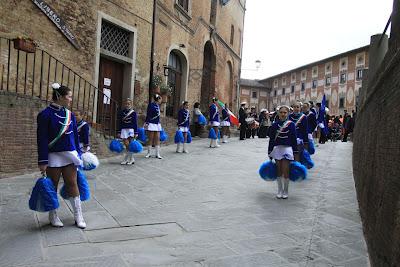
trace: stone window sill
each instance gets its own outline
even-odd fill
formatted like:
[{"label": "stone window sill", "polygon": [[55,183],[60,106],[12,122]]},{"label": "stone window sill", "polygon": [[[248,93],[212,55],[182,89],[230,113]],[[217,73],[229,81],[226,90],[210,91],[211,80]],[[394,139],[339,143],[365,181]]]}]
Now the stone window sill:
[{"label": "stone window sill", "polygon": [[183,7],[176,3],[175,4],[175,8],[187,18],[185,19],[191,20],[192,18],[188,11],[186,11]]}]

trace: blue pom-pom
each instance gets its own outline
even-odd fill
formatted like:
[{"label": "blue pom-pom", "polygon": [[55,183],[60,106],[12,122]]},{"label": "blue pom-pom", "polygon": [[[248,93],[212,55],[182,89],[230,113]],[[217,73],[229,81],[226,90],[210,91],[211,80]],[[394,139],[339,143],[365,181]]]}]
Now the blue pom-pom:
[{"label": "blue pom-pom", "polygon": [[301,181],[306,179],[307,177],[307,170],[305,166],[300,163],[296,161],[292,161],[290,162],[289,173],[289,177],[291,181]]},{"label": "blue pom-pom", "polygon": [[209,133],[208,138],[216,140],[214,139],[218,139],[217,138],[216,134],[213,128],[210,128],[210,129]]},{"label": "blue pom-pom", "polygon": [[[77,183],[79,191],[81,201],[85,201],[89,199],[90,199],[90,188],[85,175],[81,170],[78,170],[77,173]],[[70,197],[66,191],[65,184],[61,187],[60,194],[64,199],[69,199]]]},{"label": "blue pom-pom", "polygon": [[204,115],[200,114],[202,115],[199,115],[198,119],[198,123],[201,125],[206,125],[207,123],[207,121]]},{"label": "blue pom-pom", "polygon": [[128,150],[131,152],[135,153],[139,153],[143,151],[143,147],[141,143],[136,140],[132,140],[129,145]]},{"label": "blue pom-pom", "polygon": [[314,167],[314,163],[308,151],[307,150],[303,150],[301,153],[301,163],[305,166],[306,166],[307,169],[310,169]]},{"label": "blue pom-pom", "polygon": [[31,194],[29,201],[29,209],[40,212],[47,212],[59,208],[59,203],[56,190],[50,178],[42,177],[37,180]]},{"label": "blue pom-pom", "polygon": [[143,143],[146,143],[148,138],[147,139],[146,133],[144,128],[138,128],[138,140]]},{"label": "blue pom-pom", "polygon": [[259,170],[259,174],[261,178],[267,181],[272,181],[277,179],[277,168],[276,163],[275,163],[271,161],[266,161],[260,166]]},{"label": "blue pom-pom", "polygon": [[160,132],[160,141],[162,142],[167,141],[168,137],[167,133],[163,130]]},{"label": "blue pom-pom", "polygon": [[185,143],[191,143],[192,141],[192,136],[190,131],[188,131],[187,134],[187,142]]},{"label": "blue pom-pom", "polygon": [[313,139],[309,139],[308,146],[308,151],[310,155],[313,155],[315,152],[315,148]]},{"label": "blue pom-pom", "polygon": [[175,144],[182,143],[184,143],[184,136],[182,131],[177,130],[175,134],[174,140]]},{"label": "blue pom-pom", "polygon": [[122,143],[118,140],[114,139],[115,140],[112,140],[109,146],[109,149],[113,152],[117,153],[121,153],[124,149],[124,147]]}]

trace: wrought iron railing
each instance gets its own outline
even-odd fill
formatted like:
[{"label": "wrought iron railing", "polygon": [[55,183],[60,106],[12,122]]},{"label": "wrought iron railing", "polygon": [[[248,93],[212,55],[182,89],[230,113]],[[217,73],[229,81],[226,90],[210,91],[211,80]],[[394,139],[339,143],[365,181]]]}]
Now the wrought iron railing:
[{"label": "wrought iron railing", "polygon": [[47,52],[38,48],[32,53],[15,48],[11,39],[0,37],[0,92],[6,92],[47,102],[51,101],[52,94],[51,85],[54,81],[73,89],[72,111],[79,110],[84,113],[86,119],[91,125],[95,129],[103,134],[107,138],[112,138],[116,136],[116,122],[118,109],[118,105],[116,101],[105,94],[95,86]]}]

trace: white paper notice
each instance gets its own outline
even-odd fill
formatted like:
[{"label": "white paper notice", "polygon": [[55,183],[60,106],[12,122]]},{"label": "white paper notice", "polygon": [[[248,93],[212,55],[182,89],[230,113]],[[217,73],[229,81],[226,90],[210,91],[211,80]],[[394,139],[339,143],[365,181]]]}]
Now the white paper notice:
[{"label": "white paper notice", "polygon": [[104,86],[110,86],[111,84],[111,79],[107,78],[104,78]]},{"label": "white paper notice", "polygon": [[105,104],[110,104],[111,92],[111,90],[107,88],[103,88],[103,95],[104,93],[103,102]]}]

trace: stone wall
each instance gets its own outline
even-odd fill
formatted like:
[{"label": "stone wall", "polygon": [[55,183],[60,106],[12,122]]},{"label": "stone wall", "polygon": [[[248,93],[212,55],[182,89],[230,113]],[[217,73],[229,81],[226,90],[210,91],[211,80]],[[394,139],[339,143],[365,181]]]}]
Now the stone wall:
[{"label": "stone wall", "polygon": [[[354,175],[362,220],[372,266],[400,266],[400,145],[400,126],[399,122],[400,106],[400,48],[399,44],[400,34],[395,39],[393,34],[390,41],[390,49],[376,75],[368,86],[366,99],[359,109],[357,116],[354,137],[353,160]],[[398,32],[400,19],[395,24],[392,19],[392,25]]]}]

